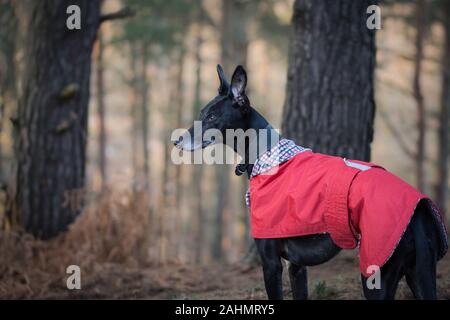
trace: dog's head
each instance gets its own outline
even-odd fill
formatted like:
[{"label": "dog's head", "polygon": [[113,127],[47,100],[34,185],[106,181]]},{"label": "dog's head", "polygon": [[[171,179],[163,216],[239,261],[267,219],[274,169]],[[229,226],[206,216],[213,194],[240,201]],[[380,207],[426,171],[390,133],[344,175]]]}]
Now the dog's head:
[{"label": "dog's head", "polygon": [[201,130],[194,130],[194,125],[189,129],[174,143],[178,148],[189,151],[193,151],[217,143],[213,135],[210,139],[202,134],[208,130],[214,129],[220,132],[223,139],[222,143],[226,143],[226,136],[225,131],[228,129],[241,129],[245,130],[247,123],[246,119],[250,109],[250,105],[249,100],[245,93],[247,78],[246,72],[242,66],[237,66],[232,76],[230,85],[225,77],[224,72],[221,66],[217,64],[217,71],[220,82],[217,96],[201,109],[198,121],[201,121]]}]

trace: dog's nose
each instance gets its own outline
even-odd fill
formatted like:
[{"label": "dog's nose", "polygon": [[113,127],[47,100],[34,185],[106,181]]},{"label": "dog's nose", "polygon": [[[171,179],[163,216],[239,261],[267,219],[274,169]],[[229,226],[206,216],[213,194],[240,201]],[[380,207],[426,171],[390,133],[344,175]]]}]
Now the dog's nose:
[{"label": "dog's nose", "polygon": [[183,140],[183,138],[181,135],[174,143],[175,146],[179,145]]}]

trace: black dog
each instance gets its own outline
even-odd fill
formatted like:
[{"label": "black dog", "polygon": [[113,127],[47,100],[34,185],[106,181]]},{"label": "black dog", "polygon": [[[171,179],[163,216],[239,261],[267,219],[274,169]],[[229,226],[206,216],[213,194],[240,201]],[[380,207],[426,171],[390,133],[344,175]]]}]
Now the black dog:
[{"label": "black dog", "polygon": [[[430,213],[427,204],[420,202],[417,206],[413,216],[407,228],[390,259],[381,267],[381,289],[368,289],[367,278],[361,276],[364,294],[367,299],[394,299],[399,280],[404,276],[416,299],[436,299],[436,263],[442,251],[443,241],[442,231],[437,226],[436,218]],[[317,234],[306,236],[270,239],[255,239],[257,248],[262,259],[265,286],[269,299],[283,299],[282,280],[282,266],[281,257],[289,261],[289,274],[294,299],[306,299],[308,295],[307,282],[307,266],[313,266],[326,262],[338,254],[341,249],[335,244],[329,234]],[[226,141],[225,129],[253,129],[258,130],[267,128],[269,124],[264,117],[251,107],[245,92],[247,78],[245,70],[239,65],[234,72],[230,86],[226,81],[222,68],[218,66],[218,73],[220,81],[219,94],[201,110],[202,133],[209,129],[217,129],[225,136],[223,143],[232,147],[236,152],[241,153],[235,141]],[[192,151],[218,142],[206,139],[200,134],[194,132],[193,126],[174,143],[179,148]],[[241,155],[245,161],[236,168],[236,174],[248,173],[249,178],[252,171],[251,155],[247,152]],[[271,148],[271,144],[266,142],[266,150]]]}]

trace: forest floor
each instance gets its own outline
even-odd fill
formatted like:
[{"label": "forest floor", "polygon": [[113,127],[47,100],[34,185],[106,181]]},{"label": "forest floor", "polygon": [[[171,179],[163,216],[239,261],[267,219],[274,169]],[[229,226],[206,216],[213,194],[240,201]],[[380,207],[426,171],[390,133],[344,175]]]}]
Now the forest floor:
[{"label": "forest floor", "polygon": [[[103,299],[107,298],[118,299],[266,299],[261,267],[246,268],[238,264],[199,266],[177,265],[169,265],[147,268],[126,268],[119,264],[109,264],[99,265],[97,271],[91,275],[83,278],[81,290],[68,291],[59,280],[48,287],[49,290],[34,298],[65,299]],[[363,299],[362,291],[360,283],[358,262],[355,251],[346,251],[331,261],[319,266],[309,268],[309,293],[311,299]],[[450,254],[438,263],[438,299],[450,299]],[[413,299],[412,295],[403,278],[400,284],[396,299]],[[287,272],[283,272],[285,299],[291,299]]]},{"label": "forest floor", "polygon": [[[153,263],[149,256],[148,236],[149,232],[146,221],[145,198],[117,196],[112,194],[100,201],[98,206],[87,209],[67,231],[54,239],[46,241],[37,240],[21,232],[0,232],[0,299],[266,299],[261,266],[251,267],[243,263],[200,265],[190,265],[175,263],[160,265]],[[357,254],[355,250],[342,252],[329,262],[308,269],[309,295],[310,299],[363,299]],[[450,299],[450,253],[438,263],[437,281],[438,299]],[[79,265],[81,272],[81,290],[68,290],[66,267],[74,264]],[[412,295],[404,280],[401,281],[396,299],[411,299]],[[285,298],[291,299],[287,268],[283,273]]]}]

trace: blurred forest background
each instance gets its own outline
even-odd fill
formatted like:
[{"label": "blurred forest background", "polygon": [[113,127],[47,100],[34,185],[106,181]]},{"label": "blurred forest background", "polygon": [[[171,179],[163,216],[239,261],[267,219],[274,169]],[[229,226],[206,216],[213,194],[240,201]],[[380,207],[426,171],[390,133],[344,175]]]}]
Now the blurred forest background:
[{"label": "blurred forest background", "polygon": [[[244,201],[247,179],[234,175],[234,165],[174,165],[170,158],[173,146],[170,140],[173,129],[190,127],[201,107],[217,94],[218,80],[215,68],[220,62],[229,78],[237,64],[245,65],[249,78],[248,94],[252,105],[285,135],[316,151],[376,162],[431,196],[449,217],[450,27],[450,0],[373,1],[319,0],[134,0],[74,1],[0,0],[0,298],[59,297],[151,297],[264,298],[262,279],[251,243],[248,214]],[[313,274],[313,298],[360,298],[356,256],[344,254],[344,258]],[[65,289],[66,267],[72,263],[83,268],[83,290],[74,294]],[[366,25],[368,5],[381,5],[381,30],[362,32],[354,24]],[[66,29],[67,7],[74,3],[81,7],[81,30]],[[440,296],[450,298],[449,265],[440,270]],[[354,274],[346,275],[342,269],[351,269]]]}]

